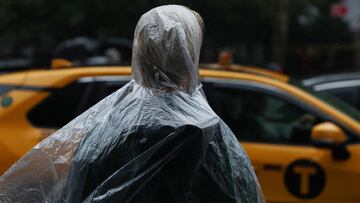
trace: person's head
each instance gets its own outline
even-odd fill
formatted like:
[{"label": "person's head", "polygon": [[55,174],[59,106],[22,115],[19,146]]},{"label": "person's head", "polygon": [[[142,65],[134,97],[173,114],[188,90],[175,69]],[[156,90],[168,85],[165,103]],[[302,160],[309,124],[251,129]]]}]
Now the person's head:
[{"label": "person's head", "polygon": [[186,7],[175,5],[168,5],[155,8],[142,15],[136,27],[134,37],[133,47],[132,66],[133,76],[136,82],[143,86],[150,88],[169,91],[174,90],[178,90],[190,93],[197,89],[200,83],[198,66],[203,34],[203,22],[200,15]]}]

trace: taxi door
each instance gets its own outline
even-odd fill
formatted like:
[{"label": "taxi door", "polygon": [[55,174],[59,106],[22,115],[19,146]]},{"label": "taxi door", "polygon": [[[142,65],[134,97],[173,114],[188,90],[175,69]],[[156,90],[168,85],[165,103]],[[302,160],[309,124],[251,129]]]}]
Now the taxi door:
[{"label": "taxi door", "polygon": [[359,159],[360,145],[351,145],[347,148],[350,152],[351,156],[348,160],[336,160],[332,157],[330,149],[321,149],[313,147],[290,146],[270,144],[243,142],[243,146],[251,159],[255,169],[258,178],[266,198],[267,202],[356,202],[360,201],[359,187],[357,186],[360,180]]},{"label": "taxi door", "polygon": [[351,155],[349,159],[337,160],[333,158],[331,149],[314,147],[310,138],[311,131],[314,126],[330,119],[325,116],[311,110],[311,108],[298,103],[291,97],[273,88],[263,87],[256,84],[226,81],[208,81],[203,83],[208,100],[215,112],[227,123],[244,147],[251,160],[263,191],[268,202],[360,202],[360,190],[356,185],[360,182],[359,166],[359,146],[355,144],[347,147]]}]

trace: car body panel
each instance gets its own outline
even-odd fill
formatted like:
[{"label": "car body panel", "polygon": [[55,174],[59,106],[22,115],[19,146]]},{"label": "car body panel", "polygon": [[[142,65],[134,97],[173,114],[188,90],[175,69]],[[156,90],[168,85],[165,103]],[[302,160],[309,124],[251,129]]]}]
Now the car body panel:
[{"label": "car body panel", "polygon": [[306,86],[313,86],[317,84],[335,82],[340,81],[353,80],[360,79],[360,74],[356,72],[349,72],[347,73],[343,73],[333,74],[323,75],[316,77],[314,77],[303,80],[303,84]]}]

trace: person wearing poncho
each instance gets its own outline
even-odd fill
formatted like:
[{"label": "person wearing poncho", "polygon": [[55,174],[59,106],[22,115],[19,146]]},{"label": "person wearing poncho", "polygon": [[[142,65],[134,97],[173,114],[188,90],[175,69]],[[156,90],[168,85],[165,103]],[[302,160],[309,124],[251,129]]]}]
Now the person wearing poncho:
[{"label": "person wearing poncho", "polygon": [[155,8],[144,14],[140,19],[136,27],[133,44],[132,72],[133,80],[92,107],[36,146],[10,168],[0,179],[0,202],[223,202],[264,202],[262,192],[248,157],[232,132],[222,120],[214,113],[203,94],[199,77],[198,63],[203,34],[203,22],[197,13],[183,6],[169,5]]}]

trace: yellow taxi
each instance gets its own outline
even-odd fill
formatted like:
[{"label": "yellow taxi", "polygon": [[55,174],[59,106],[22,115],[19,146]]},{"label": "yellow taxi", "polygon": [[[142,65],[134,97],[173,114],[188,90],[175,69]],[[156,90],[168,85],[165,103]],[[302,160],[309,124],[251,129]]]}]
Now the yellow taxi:
[{"label": "yellow taxi", "polygon": [[[300,84],[284,75],[240,66],[227,67],[226,70],[211,70],[212,65],[200,71],[204,91],[210,104],[214,110],[232,129],[246,150],[251,159],[266,198],[267,202],[360,202],[360,189],[357,185],[360,181],[360,116],[358,112],[338,101],[307,89]],[[119,88],[130,80],[131,69],[127,67],[76,67],[51,70],[34,70],[0,75],[0,175],[33,146],[103,98]]]}]

